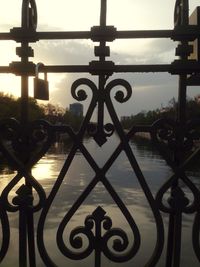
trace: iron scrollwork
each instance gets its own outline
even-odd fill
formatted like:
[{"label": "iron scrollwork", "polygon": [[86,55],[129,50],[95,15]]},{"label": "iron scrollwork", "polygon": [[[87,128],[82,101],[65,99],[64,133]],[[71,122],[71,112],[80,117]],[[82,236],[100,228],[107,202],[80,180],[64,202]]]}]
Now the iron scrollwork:
[{"label": "iron scrollwork", "polygon": [[[36,164],[39,160],[46,152],[48,150],[54,139],[54,134],[53,127],[45,121],[36,121],[30,125],[26,130],[22,129],[19,122],[13,119],[8,119],[10,120],[1,121],[0,127],[1,131],[1,135],[0,146],[2,152],[14,169],[15,169],[19,172],[16,175],[11,181],[4,189],[2,193],[2,198],[4,202],[4,205],[8,211],[13,212],[19,210],[20,205],[21,201],[29,206],[29,209],[36,211],[40,210],[46,197],[45,193],[42,187],[34,177],[32,176],[31,171],[32,166]],[[26,185],[22,185],[21,189],[17,191],[18,196],[13,199],[13,203],[11,204],[8,199],[9,194],[11,191],[19,182],[24,177],[31,187],[36,191],[39,196],[39,202],[34,206],[32,206],[32,190]]]},{"label": "iron scrollwork", "polygon": [[[8,252],[10,237],[9,212],[19,212],[19,265],[25,267],[28,261],[27,256],[31,267],[36,267],[36,259],[34,229],[34,214],[41,211],[37,228],[37,245],[41,258],[47,267],[57,267],[46,247],[45,240],[45,224],[50,210],[67,173],[77,152],[80,152],[93,171],[94,175],[89,183],[66,212],[57,228],[57,234],[55,242],[61,254],[70,259],[77,260],[85,259],[94,252],[95,256],[95,267],[100,267],[102,254],[114,262],[125,262],[135,257],[141,248],[142,237],[135,219],[108,179],[107,174],[121,153],[124,152],[147,202],[156,226],[156,239],[153,253],[144,266],[155,267],[162,255],[165,241],[165,231],[161,212],[166,213],[169,217],[166,267],[180,267],[181,243],[182,214],[195,214],[192,237],[194,250],[200,262],[200,207],[200,191],[187,174],[186,167],[199,154],[200,149],[196,144],[200,139],[200,123],[199,119],[187,122],[185,111],[187,79],[187,74],[192,72],[188,68],[181,70],[178,62],[176,70],[176,65],[155,66],[116,66],[114,62],[105,60],[110,56],[110,47],[105,44],[121,37],[135,38],[138,32],[118,32],[114,26],[106,26],[107,0],[101,0],[100,26],[93,27],[89,33],[62,33],[62,36],[72,36],[78,39],[83,36],[89,38],[94,42],[99,42],[99,46],[95,46],[95,55],[100,59],[90,62],[88,66],[45,66],[45,71],[60,70],[87,72],[98,77],[98,84],[87,78],[78,79],[72,84],[71,91],[72,97],[79,102],[84,101],[88,98],[87,91],[80,87],[87,87],[92,93],[91,99],[80,129],[77,133],[68,125],[56,126],[43,120],[28,122],[28,76],[33,74],[34,64],[27,59],[33,56],[33,51],[28,43],[39,41],[41,36],[56,38],[55,33],[44,33],[40,35],[36,32],[37,24],[37,8],[35,0],[22,0],[22,24],[20,28],[14,28],[10,33],[11,39],[21,43],[21,47],[16,50],[22,62],[13,62],[7,70],[22,77],[22,101],[21,120],[9,119],[0,121],[0,151],[3,156],[16,171],[15,175],[4,188],[0,197],[0,217],[2,232],[2,241],[0,249],[0,263]],[[125,103],[131,98],[133,89],[129,82],[123,79],[110,80],[112,74],[119,71],[130,72],[130,68],[132,72],[145,70],[149,72],[153,70],[166,71],[179,75],[179,105],[176,120],[162,119],[148,126],[140,126],[134,125],[128,133],[123,129],[114,106],[113,99],[113,91],[116,90],[114,98],[118,103]],[[162,186],[154,197],[129,143],[131,138],[139,131],[150,133],[151,139],[173,173]],[[56,132],[66,133],[73,144],[48,196],[42,186],[32,174],[32,168],[47,152],[54,141]],[[65,234],[68,225],[84,202],[99,183],[103,186],[115,205],[123,215],[130,230],[113,227],[114,219],[106,215],[106,211],[99,205],[85,218],[83,226],[78,226],[71,231],[68,241]],[[149,37],[168,37],[181,42],[176,52],[180,57],[181,63],[187,62],[190,51],[187,34],[177,34],[177,28],[188,25],[188,0],[176,0],[174,14],[174,30],[171,34],[155,31],[151,31]],[[119,143],[103,166],[99,167],[82,140],[87,133],[100,146],[106,145],[107,139],[115,133],[119,136]],[[9,193],[23,181],[25,182],[17,189],[15,197],[11,198]],[[192,194],[192,201],[181,186],[182,182]],[[107,109],[111,122],[105,124],[105,109]],[[97,120],[95,124],[91,121],[97,107]],[[199,37],[196,32],[193,37]]]},{"label": "iron scrollwork", "polygon": [[[59,226],[57,234],[57,243],[60,250],[65,256],[74,259],[78,259],[87,257],[91,253],[94,248],[94,237],[88,227],[89,223],[91,220],[91,216],[86,219],[84,228],[80,227],[71,232],[70,243],[76,248],[80,248],[82,243],[81,243],[80,239],[75,238],[75,235],[81,232],[88,236],[89,244],[87,248],[83,252],[78,254],[69,250],[65,244],[63,237],[65,228],[81,205],[96,185],[100,182],[104,185],[106,189],[125,217],[132,231],[134,241],[129,250],[125,255],[117,255],[110,252],[105,243],[102,250],[106,256],[110,259],[118,262],[122,261],[126,261],[132,258],[137,252],[140,246],[140,236],[138,228],[134,220],[126,207],[123,203],[106,177],[106,173],[109,168],[109,164],[113,164],[115,158],[105,164],[104,168],[99,168],[97,164],[92,157],[82,142],[82,140],[87,129],[88,124],[94,111],[99,96],[97,87],[93,82],[87,79],[79,79],[73,83],[71,92],[75,99],[82,101],[87,98],[86,92],[78,87],[84,85],[88,86],[92,91],[93,95],[87,112],[80,129],[77,134],[71,131],[70,136],[73,141],[73,146],[64,164],[60,174],[47,200],[47,203],[43,209],[41,215],[38,227],[38,246],[44,261],[50,266],[54,266],[54,264],[46,251],[43,236],[43,230],[48,212],[65,176],[78,148],[79,149],[96,174],[91,182],[70,209]],[[131,95],[132,89],[128,82],[120,79],[109,82],[105,89],[105,95],[110,94],[111,89],[116,86],[122,85],[126,89],[127,93],[126,95],[121,91],[117,91],[115,98],[122,103],[129,99]],[[108,226],[109,233],[104,236],[104,240],[109,240],[113,235],[119,235],[123,241],[119,246],[119,241],[115,243],[113,248],[117,251],[126,249],[129,243],[127,236],[122,230],[111,230]],[[98,220],[104,220],[104,211],[99,207],[93,214],[96,224],[100,213],[103,217]],[[109,226],[111,221],[106,217],[107,223],[103,222],[105,227],[109,221]]]},{"label": "iron scrollwork", "polygon": [[[111,261],[122,262],[126,261],[128,259],[127,254],[131,254],[126,252],[125,255],[118,255],[118,253],[121,253],[127,250],[129,243],[128,237],[124,230],[117,228],[112,228],[112,221],[110,217],[106,216],[105,217],[106,211],[99,206],[92,214],[86,217],[85,222],[85,226],[75,228],[71,233],[69,239],[71,245],[73,249],[79,249],[83,248],[83,241],[81,235],[87,236],[88,242],[88,246],[81,252],[74,252],[67,248],[63,241],[60,237],[58,229],[58,242],[60,249],[64,255],[72,259],[77,260],[83,259],[87,257],[91,254],[94,249],[95,253],[95,260],[98,264],[94,266],[100,266],[101,258],[102,251]],[[108,244],[109,240],[113,239],[114,237],[112,249],[114,250],[114,252],[109,248]],[[105,233],[102,232],[105,231]]]},{"label": "iron scrollwork", "polygon": [[[164,212],[169,214],[169,226],[168,251],[167,264],[172,264],[173,261],[175,265],[180,265],[180,257],[176,257],[179,255],[181,246],[181,233],[178,229],[182,224],[182,214],[196,214],[193,226],[193,248],[199,260],[199,234],[199,226],[197,223],[199,219],[199,212],[200,192],[199,190],[186,174],[186,166],[199,155],[200,150],[196,142],[200,140],[199,130],[200,122],[199,120],[192,120],[183,125],[178,122],[168,121],[164,119],[154,123],[152,130],[152,140],[159,150],[161,154],[171,168],[173,172],[172,176],[167,180],[157,193],[156,200],[159,205],[159,209]],[[193,199],[191,200],[185,193],[181,187],[180,182],[184,184],[186,189],[192,192]],[[164,197],[167,192],[170,192],[170,196],[168,196],[167,202],[164,202]],[[173,259],[168,257],[174,253]],[[173,240],[170,236],[173,236],[177,237]],[[194,235],[194,230],[197,234]]]},{"label": "iron scrollwork", "polygon": [[[199,120],[190,121],[183,127],[176,122],[163,119],[156,122],[152,127],[152,140],[159,150],[163,157],[174,172],[170,179],[161,187],[157,194],[157,202],[160,203],[160,209],[165,212],[170,213],[175,209],[187,213],[193,213],[198,210],[197,206],[200,199],[200,195],[198,190],[186,175],[185,170],[186,166],[196,157],[199,152],[199,148],[195,148],[195,141],[200,139],[198,127],[200,126]],[[174,186],[180,179],[190,190],[193,194],[193,202],[191,203],[184,193],[180,187]],[[172,189],[172,194],[168,201],[168,207],[162,202],[164,195],[169,189]],[[178,139],[182,139],[181,143]],[[179,161],[181,156],[181,163]],[[181,155],[179,154],[181,151]]]}]

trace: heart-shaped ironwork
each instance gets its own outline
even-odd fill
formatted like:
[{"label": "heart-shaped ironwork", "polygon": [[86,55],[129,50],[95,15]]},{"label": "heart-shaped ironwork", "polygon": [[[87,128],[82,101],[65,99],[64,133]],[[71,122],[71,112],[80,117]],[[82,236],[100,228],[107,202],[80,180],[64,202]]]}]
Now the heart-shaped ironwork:
[{"label": "heart-shaped ironwork", "polygon": [[[127,236],[122,229],[112,229],[108,217],[104,226],[109,230],[102,239],[104,244],[109,241],[111,237],[120,236],[121,241],[116,241],[113,245],[114,253],[105,247],[101,246],[99,253],[103,252],[111,261],[124,262],[134,257],[138,251],[140,246],[140,233],[134,219],[121,199],[108,180],[106,174],[121,152],[124,151],[143,190],[150,207],[156,223],[157,231],[157,236],[156,243],[153,254],[148,262],[148,266],[155,266],[162,252],[164,241],[164,231],[162,219],[154,199],[131,149],[129,143],[129,139],[123,129],[114,108],[111,98],[111,91],[114,87],[119,86],[124,90],[118,90],[115,95],[115,99],[121,103],[126,102],[130,97],[132,93],[132,88],[127,81],[120,79],[114,80],[105,85],[104,94],[104,101],[115,128],[120,140],[119,145],[102,168],[99,167],[83,143],[83,137],[88,128],[88,125],[95,109],[96,104],[98,100],[98,90],[95,84],[91,81],[87,79],[78,79],[72,86],[72,95],[79,101],[86,99],[86,93],[82,90],[76,90],[81,85],[86,85],[93,91],[93,96],[87,112],[80,129],[77,134],[71,132],[70,136],[73,142],[73,145],[57,179],[47,199],[45,207],[43,209],[39,220],[37,237],[39,252],[44,262],[49,266],[56,266],[49,256],[44,244],[44,227],[46,219],[52,204],[75,155],[77,150],[81,152],[91,167],[94,171],[95,175],[92,180],[75,202],[68,211],[62,220],[58,228],[57,235],[57,244],[62,254],[69,258],[76,259],[85,258],[91,253],[94,248],[94,238],[91,228],[94,222],[97,224],[104,220],[104,213],[100,207],[95,210],[91,217],[87,217],[85,221],[85,227],[78,227],[71,232],[71,244],[74,249],[79,251],[73,251],[68,248],[64,232],[69,222],[86,199],[98,183],[102,183],[108,193],[121,211],[127,222],[130,227],[133,238],[133,242],[127,241]],[[80,233],[85,234],[90,243],[86,249],[82,245],[82,241],[79,237]],[[128,243],[130,248],[126,251]],[[96,266],[99,266],[97,262]]]},{"label": "heart-shaped ironwork", "polygon": [[[31,208],[35,211],[39,210],[46,197],[44,189],[42,187],[34,177],[32,176],[31,171],[32,166],[37,163],[40,159],[48,150],[51,145],[55,139],[55,131],[54,127],[45,121],[41,120],[31,123],[24,128],[17,120],[13,119],[5,120],[0,122],[0,150],[3,155],[17,172],[15,176],[10,182],[4,189],[2,193],[2,199],[7,210],[13,212],[19,210],[20,204],[25,203]],[[30,186],[24,185],[16,192],[18,196],[13,199],[13,203],[11,204],[8,199],[8,196],[13,188],[17,185],[23,177]],[[33,188],[37,193],[39,197],[39,202],[35,206],[31,206],[32,201],[31,196],[31,191],[27,188]]]},{"label": "heart-shaped ironwork", "polygon": [[[187,122],[187,124],[183,126],[171,120],[161,119],[153,124],[151,130],[151,134],[152,140],[169,166],[171,167],[174,173],[160,189],[157,194],[156,198],[159,204],[160,209],[165,212],[170,213],[176,210],[187,213],[192,213],[198,210],[198,204],[200,200],[200,192],[187,176],[185,170],[187,166],[199,153],[200,148],[197,144],[200,139],[200,120],[194,120]],[[193,200],[191,203],[185,195],[182,189],[177,185],[180,179],[185,185],[193,194]],[[168,190],[171,190],[171,195],[166,204],[164,201],[164,196]]]}]

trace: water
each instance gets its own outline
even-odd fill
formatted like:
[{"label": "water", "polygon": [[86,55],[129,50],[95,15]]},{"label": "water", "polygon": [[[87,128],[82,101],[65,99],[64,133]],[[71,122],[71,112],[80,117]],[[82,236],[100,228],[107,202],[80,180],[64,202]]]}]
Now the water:
[{"label": "water", "polygon": [[[123,267],[143,267],[152,254],[155,246],[156,238],[156,233],[155,222],[148,202],[145,197],[137,178],[132,169],[128,159],[124,152],[122,152],[107,173],[106,177],[125,204],[132,215],[139,229],[141,236],[141,247],[139,252],[135,258],[123,264]],[[94,177],[95,173],[82,154],[78,151],[73,161],[54,200],[49,212],[45,226],[45,244],[50,257],[59,267],[90,266],[94,266],[93,262],[94,258],[93,254],[86,259],[79,262],[68,260],[61,254],[56,245],[56,233],[58,226],[67,212]],[[130,245],[133,240],[133,236],[130,228],[126,220],[107,190],[100,181],[88,196],[74,215],[66,227],[65,235],[67,241],[68,233],[77,226],[83,226],[85,217],[91,214],[100,205],[113,220],[113,227],[118,227],[124,229],[130,238]],[[131,141],[131,147],[154,197],[161,186],[170,176],[172,172],[156,150],[146,141],[135,142]],[[55,144],[50,150],[47,155],[43,157],[33,169],[33,175],[42,185],[47,195],[48,196],[70,150],[70,145]],[[189,264],[194,267],[200,266],[192,250],[192,242],[191,237],[193,216],[183,215],[183,237],[182,258],[181,267],[187,267]],[[119,141],[116,135],[101,148],[91,139],[86,139],[84,144],[95,160],[100,168],[106,163]],[[10,221],[12,232],[11,241],[8,255],[1,265],[2,267],[16,266],[18,251],[17,245],[18,235],[17,231],[18,227],[18,218],[17,214],[10,214]],[[0,190],[2,190],[14,176],[14,172],[8,168],[2,166],[1,171]],[[194,172],[188,171],[188,176],[198,185],[199,170],[197,168]],[[103,257],[102,258],[102,267],[108,266],[113,267],[120,266],[121,263],[114,263]],[[163,218],[165,226],[165,231],[167,234],[168,217],[163,213]],[[164,248],[163,256],[157,266],[161,267],[164,266],[165,254]],[[38,254],[37,267],[44,266]],[[10,194],[10,200],[15,196],[16,188]],[[191,198],[191,193],[183,186],[185,192]],[[38,213],[36,217],[35,225],[37,225]]]}]

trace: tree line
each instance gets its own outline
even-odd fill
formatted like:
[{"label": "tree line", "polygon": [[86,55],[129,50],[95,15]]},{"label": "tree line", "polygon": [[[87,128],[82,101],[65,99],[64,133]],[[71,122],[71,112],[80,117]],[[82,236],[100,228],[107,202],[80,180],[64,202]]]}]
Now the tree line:
[{"label": "tree line", "polygon": [[[68,110],[63,108],[58,105],[54,105],[50,103],[46,104],[39,104],[36,99],[29,97],[29,120],[32,121],[39,119],[44,119],[48,120],[51,124],[70,124],[74,130],[78,130],[81,124],[83,117],[75,115]],[[126,129],[130,129],[134,125],[140,124],[149,125],[161,118],[176,119],[178,108],[178,104],[174,97],[168,103],[167,107],[161,107],[161,108],[148,111],[142,111],[134,115],[123,117],[121,119],[122,126]],[[0,120],[8,118],[14,118],[20,121],[21,111],[21,98],[15,98],[14,96],[6,94],[0,92]],[[200,97],[193,98],[187,98],[187,104],[186,115],[188,120],[192,118],[200,118]]]},{"label": "tree line", "polygon": [[[83,117],[74,115],[67,109],[62,108],[58,105],[54,105],[50,103],[46,104],[39,104],[36,99],[30,97],[28,101],[29,109],[29,120],[32,121],[39,119],[45,119],[49,121],[50,123],[55,124],[70,124],[74,130],[78,130],[83,119]],[[21,114],[21,98],[15,98],[14,96],[6,94],[0,92],[0,120],[10,118],[14,118],[18,120],[20,120]]]},{"label": "tree line", "polygon": [[[137,125],[141,124],[146,125],[150,125],[157,120],[162,118],[175,119],[177,118],[178,110],[178,102],[174,99],[176,98],[172,98],[168,103],[167,107],[162,107],[158,109],[147,111],[142,111],[134,115],[129,116],[125,116],[121,118],[121,122],[124,129],[130,129],[133,125]],[[187,120],[188,120],[192,118],[200,118],[200,99],[198,96],[194,98],[189,98],[187,99],[186,108],[186,114]]]}]

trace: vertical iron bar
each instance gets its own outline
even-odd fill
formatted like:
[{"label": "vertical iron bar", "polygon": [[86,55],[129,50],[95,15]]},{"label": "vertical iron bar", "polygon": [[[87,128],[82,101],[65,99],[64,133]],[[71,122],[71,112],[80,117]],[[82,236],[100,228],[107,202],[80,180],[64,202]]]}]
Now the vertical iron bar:
[{"label": "vertical iron bar", "polygon": [[[21,208],[20,206],[19,223],[19,257],[20,267],[26,267],[27,265],[27,225],[26,216],[27,218],[25,206],[23,204]],[[28,76],[26,75],[22,75],[21,78],[21,116],[20,118],[23,131],[23,141],[27,146],[27,150],[22,152],[27,154],[28,150],[28,143],[26,129],[27,129],[28,117]],[[26,63],[28,60],[28,58],[24,56],[24,57],[20,58],[22,63]],[[29,45],[27,43],[23,43],[22,42],[21,47],[23,49]],[[27,185],[27,181],[25,177],[25,182]],[[27,159],[27,155],[25,155],[26,160]]]},{"label": "vertical iron bar", "polygon": [[[28,89],[28,75],[24,74],[21,77],[21,121],[22,125],[26,125],[28,121],[29,110],[28,107],[28,98],[29,94]],[[25,51],[28,50],[28,42],[23,42],[21,45],[21,49]],[[28,63],[28,56],[24,55],[21,58],[21,63],[24,64]]]},{"label": "vertical iron bar", "polygon": [[96,220],[95,223],[96,223],[95,236],[95,240],[96,244],[95,249],[95,267],[101,267],[101,220]]},{"label": "vertical iron bar", "polygon": [[[101,6],[100,21],[100,26],[102,27],[106,27],[106,23],[107,7],[107,0],[101,0]],[[106,43],[105,41],[100,41],[100,46],[103,51],[103,47],[105,50]],[[103,55],[104,56],[100,56],[100,61],[105,61],[105,56]]]},{"label": "vertical iron bar", "polygon": [[98,133],[104,134],[102,133],[104,126],[104,95],[105,79],[105,75],[100,75],[99,78],[99,87],[98,104],[98,123],[97,125]]},{"label": "vertical iron bar", "polygon": [[[26,125],[28,121],[28,75],[25,74],[21,76],[21,120],[22,124]],[[29,26],[29,4],[30,0],[23,0],[22,6],[21,23],[21,30],[27,31]],[[21,63],[24,64],[28,63],[28,55],[25,54],[27,53],[22,53],[21,58]],[[28,51],[28,48],[29,44],[27,41],[21,43],[21,51]]]},{"label": "vertical iron bar", "polygon": [[22,125],[26,125],[28,121],[29,108],[28,107],[28,77],[25,75],[24,74],[21,78],[21,121]]},{"label": "vertical iron bar", "polygon": [[24,206],[21,206],[19,212],[19,266],[22,267],[27,267],[27,237],[26,220],[26,216]]},{"label": "vertical iron bar", "polygon": [[[27,249],[28,249],[29,261],[30,267],[36,267],[35,256],[34,230],[33,216],[33,212],[22,206],[23,212],[22,210],[25,223],[24,228],[24,234],[26,238],[26,242],[22,239],[20,233],[19,240],[24,244],[20,248],[20,254],[23,255],[27,262]],[[29,118],[29,92],[28,83],[29,77],[26,73],[21,76],[21,124],[23,128],[23,141],[26,148],[23,152],[25,155],[25,159],[24,164],[26,165],[28,162],[30,157],[29,144],[28,126]],[[23,0],[22,7],[22,14],[21,29],[25,31],[29,30],[29,6],[30,0]],[[21,63],[25,65],[29,60],[29,56],[25,51],[29,51],[29,43],[30,42],[26,41],[21,43],[21,52],[22,50]],[[25,176],[25,184],[30,190],[32,195],[32,187],[30,183]],[[27,240],[28,242],[28,248],[27,246]]]},{"label": "vertical iron bar", "polygon": [[30,267],[36,267],[36,258],[35,247],[34,230],[34,223],[33,212],[31,211],[29,211],[27,217],[27,223],[28,239],[28,243],[29,259]]},{"label": "vertical iron bar", "polygon": [[[170,214],[169,223],[170,221],[168,232],[168,239],[167,254],[166,267],[179,267],[180,265],[181,250],[182,230],[182,211],[177,209],[174,212]],[[186,109],[187,87],[187,74],[179,75],[179,83],[178,100],[177,121],[179,130],[176,134],[176,140],[178,149],[175,153],[174,158],[177,166],[181,164],[182,160],[182,154],[181,147],[183,147],[184,135],[183,131],[186,121]],[[182,27],[187,26],[189,22],[189,4],[188,0],[182,0],[181,5],[181,20],[180,22]],[[178,176],[171,189],[171,193],[176,187],[179,187]],[[183,53],[180,57],[180,60],[188,60],[188,55]],[[182,47],[187,47],[188,41],[183,41],[179,42]],[[169,236],[173,233],[173,237]],[[172,259],[168,258],[172,255]],[[176,201],[176,199],[173,200]]]},{"label": "vertical iron bar", "polygon": [[182,5],[182,26],[187,26],[189,23],[189,0],[183,0]]},{"label": "vertical iron bar", "polygon": [[103,121],[104,111],[104,107],[103,109],[104,102],[102,98],[102,94],[104,89],[104,84],[103,82],[104,76],[100,76],[99,79],[99,92],[98,101],[99,99],[98,104],[98,124],[97,126],[99,131],[100,129],[100,132],[103,128]]},{"label": "vertical iron bar", "polygon": [[[184,125],[186,121],[186,105],[187,83],[187,75],[183,74],[185,75],[180,75],[179,80],[179,89],[178,106],[178,122],[179,122],[181,126],[185,126]],[[180,136],[179,137],[180,139]]]},{"label": "vertical iron bar", "polygon": [[106,26],[106,20],[107,6],[107,0],[101,0],[101,7],[100,22],[101,27],[102,26]]},{"label": "vertical iron bar", "polygon": [[[99,75],[99,86],[98,105],[98,115],[97,132],[103,135],[104,123],[104,89],[106,81],[106,79],[105,75]],[[106,20],[107,4],[107,0],[101,0],[101,4],[100,19],[100,26],[102,27],[106,27]],[[103,39],[103,41],[100,41],[100,46],[102,50],[105,49],[106,45],[106,43]],[[100,61],[103,62],[105,61],[105,55],[100,55],[99,58]]]},{"label": "vertical iron bar", "polygon": [[[187,85],[187,74],[185,74],[179,76],[179,90],[178,109],[178,120],[182,126],[185,124],[186,118],[186,103]],[[187,26],[189,23],[189,4],[188,0],[182,0],[182,16],[181,25],[183,26]],[[189,57],[185,54],[180,56],[180,60],[187,60],[188,58]],[[181,41],[181,43],[183,47],[188,45],[188,41]]]},{"label": "vertical iron bar", "polygon": [[177,267],[180,266],[181,250],[182,232],[182,211],[178,211],[176,214],[174,228],[174,237],[173,235],[174,241],[174,248],[173,263],[173,267]]},{"label": "vertical iron bar", "polygon": [[166,263],[166,267],[176,267],[180,266],[181,250],[181,244],[182,224],[182,213],[181,211],[173,214],[170,214],[169,223],[168,235],[167,254]]},{"label": "vertical iron bar", "polygon": [[26,29],[28,28],[29,20],[29,4],[30,0],[23,0],[22,4],[22,8],[21,21],[21,27],[22,29]]},{"label": "vertical iron bar", "polygon": [[173,217],[170,213],[169,219],[168,232],[168,237],[167,242],[168,240],[167,246],[166,263],[166,267],[172,267],[173,253],[173,247],[172,243],[173,245],[174,229],[174,215]]}]

